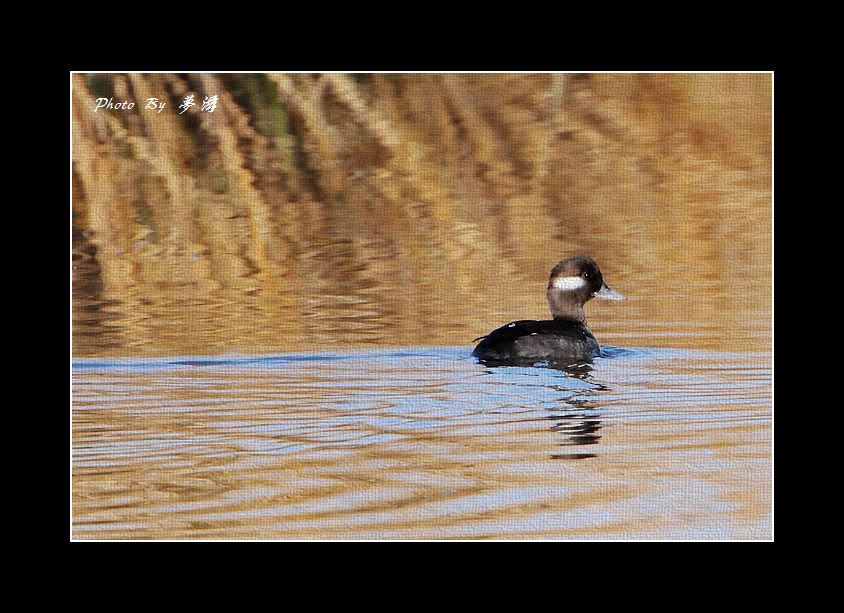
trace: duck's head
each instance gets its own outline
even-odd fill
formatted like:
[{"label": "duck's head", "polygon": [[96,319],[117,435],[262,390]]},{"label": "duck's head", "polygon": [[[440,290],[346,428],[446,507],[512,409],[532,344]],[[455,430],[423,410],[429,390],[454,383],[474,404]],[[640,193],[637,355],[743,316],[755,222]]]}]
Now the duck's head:
[{"label": "duck's head", "polygon": [[583,305],[593,298],[597,298],[609,300],[625,300],[624,296],[611,288],[604,282],[602,273],[598,265],[591,257],[579,255],[561,261],[552,269],[546,293],[550,308],[554,317],[574,319],[585,323],[585,316],[583,310]]}]

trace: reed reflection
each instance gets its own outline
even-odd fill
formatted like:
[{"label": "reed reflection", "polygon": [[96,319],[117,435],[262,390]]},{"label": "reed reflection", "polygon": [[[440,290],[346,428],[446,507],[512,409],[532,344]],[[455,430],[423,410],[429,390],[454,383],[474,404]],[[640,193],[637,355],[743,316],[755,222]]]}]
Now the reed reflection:
[{"label": "reed reflection", "polygon": [[[771,276],[771,75],[374,74],[107,74],[72,75],[72,142],[73,355],[79,357],[251,354],[359,347],[453,346],[515,316],[534,318],[547,312],[545,289],[549,267],[567,255],[590,253],[617,287],[631,288],[624,310],[593,306],[594,331],[601,342],[715,349],[768,350]],[[216,113],[150,113],[142,109],[92,112],[98,98],[163,97],[168,92],[168,108],[177,108],[186,91],[220,98]],[[746,274],[730,274],[738,260]],[[682,288],[662,280],[684,278]]]}]

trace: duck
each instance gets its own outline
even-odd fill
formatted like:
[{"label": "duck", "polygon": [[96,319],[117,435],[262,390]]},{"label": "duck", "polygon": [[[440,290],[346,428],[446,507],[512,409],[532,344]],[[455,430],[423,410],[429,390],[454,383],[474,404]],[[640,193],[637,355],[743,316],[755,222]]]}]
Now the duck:
[{"label": "duck", "polygon": [[583,255],[577,255],[558,262],[551,271],[546,291],[546,295],[553,320],[526,320],[512,321],[475,340],[479,342],[471,354],[481,362],[494,365],[530,365],[542,362],[557,364],[588,362],[601,355],[601,347],[587,324],[583,305],[594,298],[613,301],[626,300],[623,295],[609,286],[604,280],[600,267],[593,258]]}]

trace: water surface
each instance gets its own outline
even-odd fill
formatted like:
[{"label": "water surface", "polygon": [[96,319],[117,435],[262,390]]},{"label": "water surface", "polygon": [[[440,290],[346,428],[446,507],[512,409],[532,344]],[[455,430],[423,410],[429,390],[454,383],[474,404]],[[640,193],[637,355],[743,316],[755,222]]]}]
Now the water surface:
[{"label": "water surface", "polygon": [[[72,373],[73,531],[75,538],[766,538],[771,534],[772,74],[714,75],[206,75],[74,74],[72,89]],[[594,256],[610,285],[628,297],[627,303],[588,303],[589,327],[611,356],[575,370],[488,368],[470,358],[471,341],[511,320],[548,318],[545,292],[549,271],[559,260],[577,254]],[[96,97],[168,96],[172,107],[187,91],[221,96],[217,113],[91,112]]]},{"label": "water surface", "polygon": [[489,367],[477,363],[463,347],[243,356],[74,360],[73,373],[73,533],[75,538],[332,538],[336,539],[413,538],[667,538],[766,539],[772,537],[770,353],[606,348],[608,357],[572,369]]}]

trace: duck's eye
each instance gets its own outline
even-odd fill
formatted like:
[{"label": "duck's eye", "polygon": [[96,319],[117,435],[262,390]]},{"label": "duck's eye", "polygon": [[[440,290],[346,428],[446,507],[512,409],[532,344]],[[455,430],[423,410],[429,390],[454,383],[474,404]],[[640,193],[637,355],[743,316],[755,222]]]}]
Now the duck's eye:
[{"label": "duck's eye", "polygon": [[591,276],[589,272],[586,272],[582,273],[583,278],[587,279]]}]

